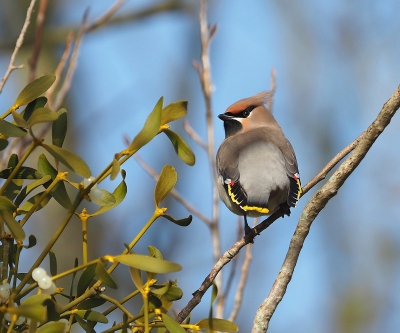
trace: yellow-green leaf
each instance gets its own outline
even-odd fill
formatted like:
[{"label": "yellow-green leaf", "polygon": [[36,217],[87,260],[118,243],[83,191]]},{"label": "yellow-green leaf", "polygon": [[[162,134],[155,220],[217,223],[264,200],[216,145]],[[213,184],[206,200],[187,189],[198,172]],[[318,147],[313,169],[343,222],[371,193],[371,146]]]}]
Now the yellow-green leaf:
[{"label": "yellow-green leaf", "polygon": [[67,323],[58,321],[59,322],[51,321],[41,326],[34,331],[37,333],[64,333],[65,331],[66,324]]},{"label": "yellow-green leaf", "polygon": [[162,170],[156,185],[154,195],[155,203],[158,208],[161,202],[166,196],[174,187],[177,181],[178,177],[177,173],[174,167],[169,165],[165,165]]},{"label": "yellow-green leaf", "polygon": [[15,211],[16,208],[12,201],[11,201],[6,197],[4,196],[0,196],[0,211]]},{"label": "yellow-green leaf", "polygon": [[0,133],[8,137],[22,137],[28,134],[27,133],[27,132],[19,127],[8,122],[3,119],[0,118]]},{"label": "yellow-green leaf", "polygon": [[127,191],[127,187],[125,181],[124,182],[125,176],[125,172],[123,169],[121,173],[123,179],[116,189],[115,189],[113,193],[113,197],[115,198],[115,203],[111,206],[105,206],[101,207],[98,211],[90,215],[93,216],[99,215],[101,214],[116,207],[117,206],[123,201],[126,195]]},{"label": "yellow-green leaf", "polygon": [[113,206],[116,202],[116,200],[114,196],[109,192],[103,189],[97,188],[93,188],[89,194],[89,196],[94,203],[100,206],[104,207],[109,207]]},{"label": "yellow-green leaf", "polygon": [[116,178],[119,173],[120,167],[120,165],[116,159],[114,157],[112,164],[112,171],[111,169],[110,179],[113,180]]},{"label": "yellow-green leaf", "polygon": [[31,126],[35,124],[48,122],[52,122],[58,119],[58,114],[50,109],[46,107],[35,109],[32,115],[28,121]]},{"label": "yellow-green leaf", "polygon": [[167,315],[163,313],[162,316],[162,318],[163,322],[170,333],[186,333],[185,329],[184,329],[173,319]]},{"label": "yellow-green leaf", "polygon": [[161,123],[161,115],[162,109],[163,97],[161,97],[157,103],[153,110],[148,117],[142,129],[135,137],[130,145],[129,144],[128,150],[132,151],[136,151],[152,140],[158,133]]},{"label": "yellow-green leaf", "polygon": [[22,227],[12,216],[9,212],[5,211],[0,211],[0,215],[3,220],[4,220],[10,231],[15,239],[19,241],[23,241],[25,238],[25,233]]},{"label": "yellow-green leaf", "polygon": [[90,310],[78,310],[73,312],[75,316],[76,315],[77,315],[83,319],[96,322],[104,323],[108,323],[108,319],[102,314],[96,311]]},{"label": "yellow-green leaf", "polygon": [[[239,329],[235,323],[234,325],[234,323],[224,319],[213,318],[211,319],[212,323],[212,328],[214,331],[223,332],[237,332]],[[210,325],[209,320],[208,318],[200,320],[196,325],[198,326],[202,329],[211,329]]]},{"label": "yellow-green leaf", "polygon": [[47,91],[54,82],[57,76],[50,74],[52,75],[46,75],[38,78],[28,84],[20,93],[16,99],[14,103],[14,108],[16,109],[23,105],[27,104],[43,94],[43,93]]},{"label": "yellow-green leaf", "polygon": [[104,266],[103,262],[100,260],[99,260],[96,265],[95,273],[98,278],[106,285],[114,289],[117,289],[117,285],[116,283],[110,274],[109,274]]},{"label": "yellow-green leaf", "polygon": [[29,125],[21,115],[16,112],[17,111],[12,110],[12,115],[17,126],[24,128],[29,128]]},{"label": "yellow-green leaf", "polygon": [[187,114],[187,106],[188,102],[186,101],[178,101],[173,103],[172,103],[163,108],[161,116],[161,124],[163,125],[168,123],[179,119],[183,117]]},{"label": "yellow-green leaf", "polygon": [[137,254],[128,254],[124,255],[120,255],[113,257],[114,260],[130,267],[133,267],[145,271],[162,274],[170,273],[182,270],[182,268],[179,264],[172,262],[155,258],[149,256]]},{"label": "yellow-green leaf", "polygon": [[28,194],[34,189],[46,183],[51,180],[51,176],[49,175],[45,175],[41,178],[36,180],[29,183],[26,187],[26,194]]},{"label": "yellow-green leaf", "polygon": [[167,129],[162,131],[167,135],[171,142],[174,148],[176,153],[181,160],[187,164],[191,166],[195,164],[195,156],[191,149],[183,139],[176,133],[170,130]]},{"label": "yellow-green leaf", "polygon": [[29,103],[24,110],[20,113],[23,117],[25,121],[28,121],[35,109],[36,110],[38,108],[43,107],[45,106],[47,102],[47,98],[43,96],[42,96],[38,98]]},{"label": "yellow-green leaf", "polygon": [[130,274],[133,282],[136,287],[141,293],[144,291],[143,287],[143,283],[141,275],[141,271],[139,269],[131,267],[129,267]]},{"label": "yellow-green leaf", "polygon": [[45,307],[41,305],[21,305],[18,307],[10,307],[9,306],[8,311],[10,314],[14,314],[39,321],[41,322],[45,321],[46,317],[46,307]]},{"label": "yellow-green leaf", "polygon": [[52,145],[42,144],[42,147],[45,149],[56,159],[73,171],[78,174],[85,178],[89,178],[91,176],[91,172],[85,161],[81,158],[73,153],[65,149]]},{"label": "yellow-green leaf", "polygon": [[[17,174],[12,178],[15,179],[40,179],[42,178],[42,174],[36,170],[30,167],[26,167],[22,166],[19,170]],[[14,167],[13,167],[0,171],[0,178],[2,178],[6,179],[10,176],[14,169]]]},{"label": "yellow-green leaf", "polygon": [[[45,192],[41,192],[36,194],[30,198],[19,208],[18,213],[19,214],[25,214],[29,212],[30,210],[36,203],[42,195]],[[50,201],[51,197],[52,196],[48,194],[41,202],[37,208],[36,208],[35,212],[38,211],[46,206],[46,204]]]},{"label": "yellow-green leaf", "polygon": [[58,118],[53,122],[52,127],[52,142],[55,146],[60,147],[62,147],[67,131],[67,111],[64,107],[57,112],[58,116]]}]

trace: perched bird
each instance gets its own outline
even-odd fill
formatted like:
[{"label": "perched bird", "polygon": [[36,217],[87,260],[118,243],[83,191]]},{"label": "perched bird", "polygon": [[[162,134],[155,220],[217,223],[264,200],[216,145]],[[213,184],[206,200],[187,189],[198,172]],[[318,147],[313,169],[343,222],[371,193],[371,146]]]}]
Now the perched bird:
[{"label": "perched bird", "polygon": [[299,199],[302,192],[298,167],[296,157],[292,146],[285,136],[281,128],[271,113],[264,105],[267,101],[268,93],[260,93],[251,97],[240,100],[233,104],[222,114],[218,116],[224,122],[225,138],[218,150],[216,158],[218,181],[218,188],[221,199],[233,213],[244,216],[245,224],[245,233],[248,234],[251,230],[247,222],[247,216],[254,217],[272,214],[282,206],[286,215],[290,215],[290,207],[294,207]]}]

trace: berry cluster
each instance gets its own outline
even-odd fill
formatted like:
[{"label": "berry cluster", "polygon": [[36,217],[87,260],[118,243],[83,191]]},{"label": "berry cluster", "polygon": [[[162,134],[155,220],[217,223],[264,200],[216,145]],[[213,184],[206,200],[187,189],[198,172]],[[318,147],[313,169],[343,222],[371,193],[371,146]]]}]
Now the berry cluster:
[{"label": "berry cluster", "polygon": [[32,273],[32,278],[37,282],[38,282],[39,287],[42,289],[43,293],[50,294],[54,294],[56,290],[56,287],[54,283],[49,276],[48,276],[46,271],[42,268],[38,267],[39,268],[34,269]]}]

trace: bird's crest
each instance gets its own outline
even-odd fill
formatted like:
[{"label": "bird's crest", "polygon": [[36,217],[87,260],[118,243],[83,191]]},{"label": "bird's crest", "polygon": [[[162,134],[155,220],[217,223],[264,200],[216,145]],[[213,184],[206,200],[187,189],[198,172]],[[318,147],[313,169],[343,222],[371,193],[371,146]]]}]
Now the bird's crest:
[{"label": "bird's crest", "polygon": [[267,103],[269,98],[271,97],[271,92],[262,92],[253,96],[239,100],[227,108],[226,112],[229,112],[234,114],[242,111],[251,106],[261,106]]}]

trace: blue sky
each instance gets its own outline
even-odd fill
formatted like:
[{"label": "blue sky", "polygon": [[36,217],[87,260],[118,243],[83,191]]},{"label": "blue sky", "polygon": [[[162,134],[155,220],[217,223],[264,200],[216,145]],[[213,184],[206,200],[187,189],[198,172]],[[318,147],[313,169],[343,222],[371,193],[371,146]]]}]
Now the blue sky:
[{"label": "blue sky", "polygon": [[[400,51],[398,15],[400,4],[394,1],[260,1],[243,2],[222,0],[209,2],[209,22],[219,26],[211,45],[212,78],[214,86],[213,103],[216,149],[224,136],[222,123],[216,116],[237,100],[268,89],[271,67],[277,71],[277,90],[275,95],[274,114],[296,151],[303,184],[313,177],[334,155],[353,140],[373,121],[380,109],[399,84],[400,70]],[[345,314],[360,306],[362,314],[354,332],[391,332],[399,330],[400,288],[399,282],[400,234],[400,184],[396,174],[400,164],[398,148],[400,123],[396,115],[389,127],[378,140],[362,163],[316,220],[307,239],[286,295],[271,321],[269,332],[351,332]],[[137,133],[160,96],[164,96],[166,104],[180,99],[189,100],[188,121],[204,139],[206,133],[203,102],[199,82],[191,61],[199,59],[200,48],[197,17],[198,1],[184,1],[189,9],[185,12],[164,13],[147,19],[105,27],[84,36],[72,89],[65,103],[70,119],[68,146],[85,158],[95,175],[107,165],[115,153],[124,147],[123,136],[133,137]],[[146,245],[153,245],[168,253],[168,259],[181,263],[185,269],[177,277],[184,293],[177,310],[185,304],[212,267],[212,255],[209,231],[196,217],[188,228],[180,228],[160,220],[139,244],[138,252],[146,252]],[[128,243],[151,215],[154,182],[133,160],[123,166],[127,170],[128,196],[119,208],[89,225],[89,237],[102,239],[92,250],[92,257],[120,251],[123,243]],[[257,308],[268,293],[283,260],[302,208],[315,190],[311,190],[298,204],[291,217],[278,221],[254,241],[252,264],[242,310],[237,320],[242,332],[249,331]],[[177,167],[179,177],[177,187],[184,197],[209,217],[211,212],[211,180],[206,155],[186,134],[178,121],[172,128],[186,138],[196,154],[196,166],[188,167],[176,158],[166,137],[158,137],[141,151],[140,155],[158,172],[167,162]],[[89,22],[111,5],[112,1],[58,1],[54,5],[48,25],[48,36],[59,27],[78,25],[85,9],[90,6]],[[222,250],[233,245],[237,231],[237,218],[221,204]],[[6,110],[26,80],[26,70],[13,73],[0,101],[0,106]],[[44,50],[38,74],[54,71],[54,57],[60,57],[64,46],[60,43]],[[159,2],[155,1],[128,2],[117,12],[117,16]],[[170,197],[165,203],[174,216],[183,217],[189,213]],[[193,312],[193,319],[207,316],[208,304],[208,299]],[[0,72],[4,73],[10,54],[0,50]],[[0,14],[4,30],[10,29],[9,18]],[[76,223],[66,231],[71,238],[80,226]],[[25,62],[30,51],[22,50],[18,61]],[[59,252],[69,243],[66,239],[58,244]],[[46,223],[38,220],[32,232]],[[230,268],[223,270],[226,279]]]}]

